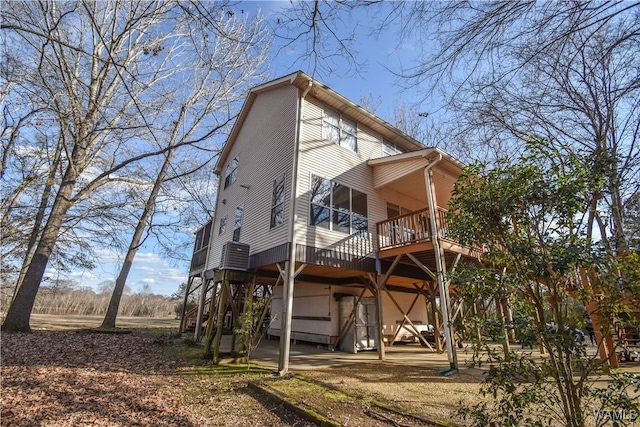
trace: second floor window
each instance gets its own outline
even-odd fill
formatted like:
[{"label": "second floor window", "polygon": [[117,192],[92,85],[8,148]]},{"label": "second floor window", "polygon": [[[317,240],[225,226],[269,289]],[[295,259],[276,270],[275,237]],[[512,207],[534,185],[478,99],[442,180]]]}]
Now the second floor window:
[{"label": "second floor window", "polygon": [[243,218],[244,204],[242,204],[237,207],[235,217],[233,236],[233,241],[238,242],[240,241],[240,236],[243,220]]},{"label": "second floor window", "polygon": [[325,107],[324,109],[322,134],[324,138],[353,151],[357,153],[357,123],[346,118],[337,112]]},{"label": "second floor window", "polygon": [[271,221],[270,223],[271,229],[280,225],[284,222],[284,209],[285,193],[284,195],[285,187],[285,176],[286,175],[282,174],[275,179],[273,183],[272,207],[271,210]]},{"label": "second floor window", "polygon": [[366,194],[338,183],[313,175],[311,186],[310,225],[350,234],[360,235],[366,237],[368,236],[368,217],[367,198]]},{"label": "second floor window", "polygon": [[219,230],[219,235],[221,235],[225,233],[226,229],[227,217],[225,216],[220,219]]},{"label": "second floor window", "polygon": [[237,177],[238,169],[238,157],[237,157],[230,161],[226,169],[224,184],[225,189],[235,181]]}]

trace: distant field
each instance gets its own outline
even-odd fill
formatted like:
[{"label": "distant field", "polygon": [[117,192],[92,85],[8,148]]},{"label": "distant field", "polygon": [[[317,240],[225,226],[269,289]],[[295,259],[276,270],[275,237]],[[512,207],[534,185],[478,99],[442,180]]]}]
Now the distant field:
[{"label": "distant field", "polygon": [[[63,315],[32,314],[30,324],[32,329],[58,330],[99,327],[103,320],[103,316],[85,316]],[[130,328],[179,328],[179,319],[171,318],[129,317],[118,317],[116,324],[117,327]]]}]

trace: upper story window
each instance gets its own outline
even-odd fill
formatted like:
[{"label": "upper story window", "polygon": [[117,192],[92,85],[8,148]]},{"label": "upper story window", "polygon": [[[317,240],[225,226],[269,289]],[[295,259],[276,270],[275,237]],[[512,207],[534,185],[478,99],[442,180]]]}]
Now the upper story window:
[{"label": "upper story window", "polygon": [[243,218],[244,204],[242,204],[237,207],[235,215],[234,229],[233,234],[233,241],[237,242],[240,240],[240,236],[243,220]]},{"label": "upper story window", "polygon": [[383,155],[387,156],[405,153],[406,151],[405,149],[396,145],[395,143],[384,140],[383,141]]},{"label": "upper story window", "polygon": [[227,166],[225,176],[224,187],[225,189],[235,181],[237,177],[238,169],[238,157],[236,157],[232,160],[231,160]]},{"label": "upper story window", "polygon": [[272,205],[271,210],[271,219],[270,224],[271,228],[273,228],[283,224],[284,220],[285,182],[285,176],[286,175],[282,174],[275,179],[273,183]]},{"label": "upper story window", "polygon": [[368,218],[367,195],[344,185],[313,175],[311,184],[310,213],[310,224],[332,230],[352,234],[368,236]]},{"label": "upper story window", "polygon": [[337,112],[326,107],[325,106],[323,117],[323,126],[322,130],[323,138],[327,139],[335,143],[351,150],[357,153],[357,126],[356,122],[346,118]]},{"label": "upper story window", "polygon": [[227,221],[227,216],[225,216],[220,219],[219,228],[219,235],[225,234]]}]

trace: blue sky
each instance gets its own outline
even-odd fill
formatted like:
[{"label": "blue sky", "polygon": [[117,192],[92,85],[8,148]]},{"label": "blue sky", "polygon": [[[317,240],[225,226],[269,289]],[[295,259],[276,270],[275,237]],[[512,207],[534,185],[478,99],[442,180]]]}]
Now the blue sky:
[{"label": "blue sky", "polygon": [[[402,89],[392,71],[410,65],[417,52],[413,43],[409,40],[398,41],[395,29],[391,28],[377,37],[371,35],[367,24],[377,17],[369,16],[371,12],[379,9],[364,8],[355,12],[345,23],[345,29],[343,35],[354,29],[357,42],[351,46],[358,52],[358,61],[364,65],[358,69],[358,74],[342,75],[338,72],[317,76],[318,80],[355,102],[360,103],[363,98],[370,98],[377,106],[375,113],[389,122],[393,122],[394,103],[398,100],[408,105],[416,104],[420,98],[418,93]],[[174,260],[163,259],[153,241],[149,240],[138,252],[131,270],[127,284],[134,293],[148,284],[153,293],[167,295],[174,294],[181,282],[186,282],[188,275],[188,263],[176,264]],[[275,40],[269,65],[271,77],[276,78],[300,70],[311,75],[310,64],[299,59],[307,52],[303,42],[286,49],[280,49],[282,41]],[[115,280],[119,270],[122,254],[106,249],[97,251],[100,258],[97,268],[92,271],[73,272],[68,276],[86,286],[95,286],[106,280]],[[250,16],[261,10],[269,24],[275,24],[279,13],[288,11],[292,4],[287,0],[282,1],[261,1],[241,2],[233,9],[242,11]],[[435,110],[435,106],[426,106],[422,104],[421,111]],[[50,268],[46,274],[54,278],[58,272]],[[342,69],[339,61],[335,69]]]}]

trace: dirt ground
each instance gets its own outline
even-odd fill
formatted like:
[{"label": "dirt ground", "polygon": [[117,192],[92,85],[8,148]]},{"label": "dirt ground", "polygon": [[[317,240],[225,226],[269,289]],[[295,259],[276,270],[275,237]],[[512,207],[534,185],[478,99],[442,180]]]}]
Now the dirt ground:
[{"label": "dirt ground", "polygon": [[[106,426],[184,426],[218,425],[233,426],[306,426],[312,424],[256,391],[247,387],[248,381],[264,381],[273,384],[278,381],[269,370],[252,369],[248,372],[245,365],[216,367],[198,358],[202,348],[187,346],[169,330],[155,329],[134,329],[128,334],[95,333],[85,329],[67,330],[36,330],[31,334],[3,334],[1,345],[2,408],[1,426],[72,426],[83,425]],[[327,384],[348,394],[337,395],[333,390],[324,389],[315,393],[304,393],[299,384],[295,389],[305,395],[297,400],[320,408],[321,412],[345,426],[380,426],[389,425],[426,426],[432,424],[404,418],[375,407],[374,400],[433,420],[435,413],[450,412],[455,406],[452,399],[442,399],[442,404],[435,407],[423,404],[428,388],[446,389],[441,378],[429,378],[432,374],[416,368],[384,365],[332,368],[303,373],[305,378]],[[461,376],[457,377],[453,391],[459,393]],[[429,380],[436,380],[442,384],[434,384]],[[435,417],[447,419],[449,415]]]},{"label": "dirt ground", "polygon": [[191,363],[179,357],[167,357],[165,332],[138,329],[129,334],[99,334],[73,330],[53,331],[36,331],[31,334],[3,334],[1,345],[2,406],[0,419],[3,426],[194,426],[214,425],[243,426],[268,426],[309,425],[305,421],[280,406],[268,402],[246,388],[247,381],[268,374],[260,372],[222,376],[205,371],[199,372]]},{"label": "dirt ground", "polygon": [[[118,325],[132,327],[127,334],[93,333],[85,328],[98,327],[100,319],[74,317],[62,320],[53,316],[35,316],[32,320],[33,334],[1,334],[2,407],[0,417],[2,426],[72,426],[83,425],[106,426],[190,426],[213,425],[238,426],[308,426],[309,422],[247,385],[251,381],[267,382],[277,389],[294,384],[296,402],[322,408],[320,412],[344,426],[372,426],[381,425],[428,426],[418,418],[450,422],[460,398],[476,400],[479,378],[462,375],[439,377],[434,372],[420,368],[379,363],[321,369],[299,373],[305,381],[321,383],[329,387],[318,392],[304,392],[311,384],[281,381],[273,376],[273,371],[227,365],[218,368],[201,359],[201,347],[185,345],[185,339],[176,335],[172,319],[124,320]],[[376,402],[419,417],[411,419],[381,409]]]}]

